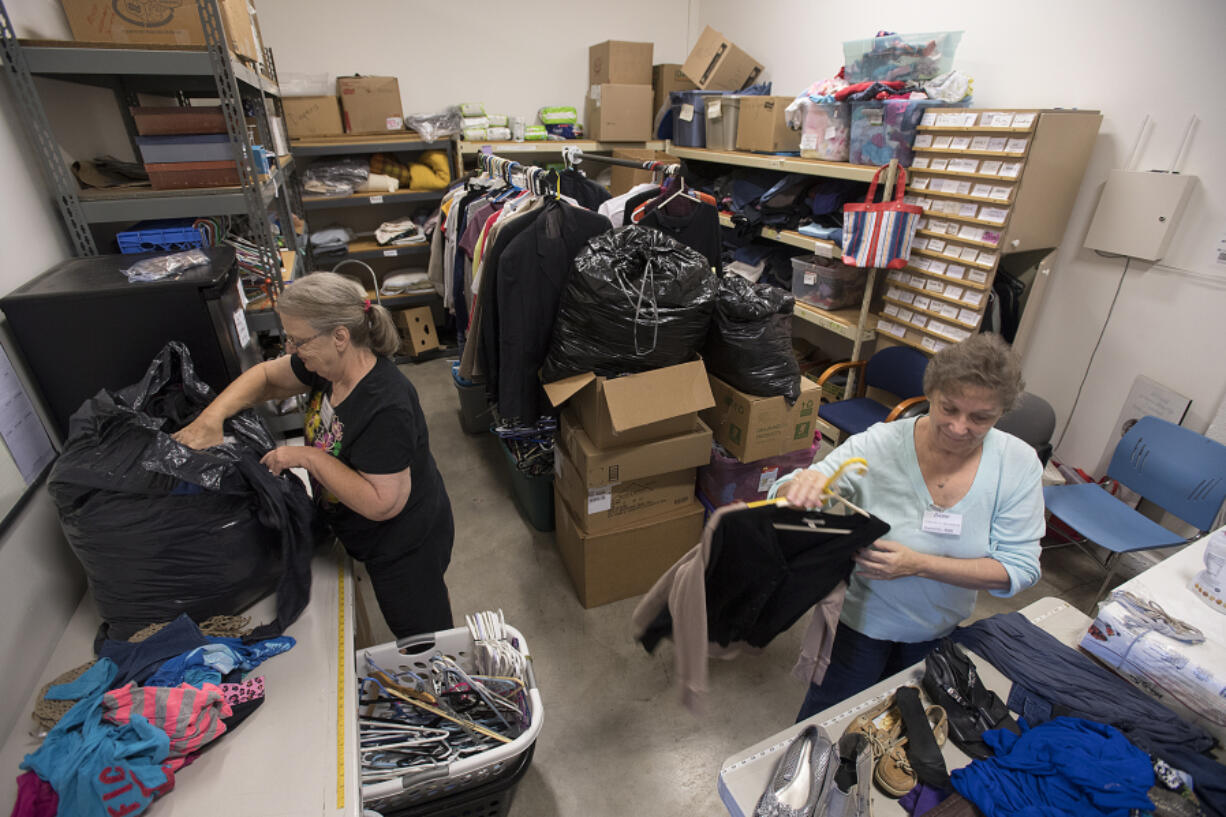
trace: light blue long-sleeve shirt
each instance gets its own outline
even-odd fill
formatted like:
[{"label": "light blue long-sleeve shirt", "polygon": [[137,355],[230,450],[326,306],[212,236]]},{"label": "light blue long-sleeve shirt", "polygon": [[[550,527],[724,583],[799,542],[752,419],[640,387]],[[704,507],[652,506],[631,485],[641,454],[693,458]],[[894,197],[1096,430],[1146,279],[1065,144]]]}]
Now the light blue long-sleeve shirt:
[{"label": "light blue long-sleeve shirt", "polygon": [[[843,473],[836,487],[840,493],[892,526],[886,537],[919,552],[958,558],[990,557],[1003,564],[1011,587],[991,594],[1006,598],[1033,585],[1039,579],[1039,542],[1045,528],[1041,481],[1042,467],[1033,449],[1022,440],[993,428],[985,438],[977,472],[969,492],[951,508],[939,509],[932,500],[919,468],[914,439],[916,418],[872,425],[867,431],[853,436],[824,459],[810,467],[829,477],[851,457],[863,457],[870,466],[866,475]],[[856,571],[851,580],[840,620],[862,634],[879,639],[914,642],[944,637],[973,612],[978,592],[915,575],[891,580],[863,580]],[[961,516],[961,531],[958,536],[926,532],[921,528],[927,510],[941,510]],[[772,498],[782,484],[798,471],[780,478],[771,489]]]}]

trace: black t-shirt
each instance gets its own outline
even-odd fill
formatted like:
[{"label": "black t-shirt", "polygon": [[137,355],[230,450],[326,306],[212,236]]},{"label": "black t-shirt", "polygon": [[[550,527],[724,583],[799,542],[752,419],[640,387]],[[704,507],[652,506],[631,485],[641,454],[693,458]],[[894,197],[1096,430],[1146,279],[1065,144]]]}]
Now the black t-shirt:
[{"label": "black t-shirt", "polygon": [[718,212],[714,206],[704,203],[697,203],[687,215],[681,216],[670,215],[660,207],[656,207],[639,222],[640,226],[655,228],[674,238],[681,243],[703,254],[719,276],[723,275],[722,250],[722,238]]},{"label": "black t-shirt", "polygon": [[451,525],[451,508],[444,484],[429,448],[428,431],[415,388],[388,358],[378,357],[375,365],[337,407],[331,404],[332,383],[306,369],[297,356],[291,357],[291,363],[295,376],[310,389],[304,424],[305,444],[323,449],[354,470],[371,474],[395,474],[409,467],[412,484],[410,496],[403,510],[394,518],[383,521],[369,520],[344,505],[312,479],[313,496],[337,537],[353,557],[363,561],[377,555],[382,556],[444,538]]}]

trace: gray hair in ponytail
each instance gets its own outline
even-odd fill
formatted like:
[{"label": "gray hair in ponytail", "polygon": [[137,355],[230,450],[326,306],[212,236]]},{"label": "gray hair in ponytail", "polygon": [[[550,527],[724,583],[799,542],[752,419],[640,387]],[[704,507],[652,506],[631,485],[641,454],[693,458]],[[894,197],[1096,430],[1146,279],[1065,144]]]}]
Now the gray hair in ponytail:
[{"label": "gray hair in ponytail", "polygon": [[316,332],[329,332],[340,327],[346,327],[355,345],[371,349],[377,356],[392,357],[400,346],[400,337],[390,312],[385,308],[369,301],[362,286],[352,279],[332,272],[315,272],[288,284],[279,298],[277,306],[278,312],[306,320]]}]

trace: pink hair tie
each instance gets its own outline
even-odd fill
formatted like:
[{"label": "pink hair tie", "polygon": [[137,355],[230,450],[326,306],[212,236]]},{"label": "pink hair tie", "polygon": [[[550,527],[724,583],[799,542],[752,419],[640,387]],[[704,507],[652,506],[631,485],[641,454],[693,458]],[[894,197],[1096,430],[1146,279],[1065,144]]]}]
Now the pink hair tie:
[{"label": "pink hair tie", "polygon": [[363,304],[363,312],[369,312],[371,305],[371,301],[368,299],[364,299]]}]

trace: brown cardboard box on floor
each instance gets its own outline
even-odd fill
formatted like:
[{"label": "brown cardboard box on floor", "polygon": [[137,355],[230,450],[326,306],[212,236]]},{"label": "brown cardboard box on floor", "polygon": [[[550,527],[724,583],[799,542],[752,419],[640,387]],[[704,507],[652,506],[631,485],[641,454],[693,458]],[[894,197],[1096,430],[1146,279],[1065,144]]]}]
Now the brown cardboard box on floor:
[{"label": "brown cardboard box on floor", "polygon": [[283,97],[282,102],[288,135],[292,139],[342,135],[344,130],[341,118],[338,98],[334,96],[311,96],[307,97]]},{"label": "brown cardboard box on floor", "polygon": [[353,134],[372,134],[393,131],[403,131],[403,111],[397,77],[354,76],[356,77],[337,77],[337,89],[340,100],[345,132]]},{"label": "brown cardboard box on floor", "polygon": [[686,468],[702,466],[708,464],[712,432],[702,420],[695,417],[689,431],[650,442],[612,448],[599,448],[580,424],[577,413],[568,407],[562,415],[558,440],[567,453],[567,459],[575,468],[584,486],[591,489]]},{"label": "brown cardboard box on floor", "polygon": [[591,86],[585,109],[585,125],[588,138],[603,141],[645,141],[650,139],[652,134],[653,115],[651,109],[652,89],[650,85],[600,84]]},{"label": "brown cardboard box on floor", "polygon": [[[653,179],[653,172],[645,170],[638,170],[627,167],[612,166],[609,190],[614,197],[627,192],[637,184],[650,183]],[[642,149],[621,148],[613,150],[612,157],[617,158],[629,159],[641,162],[652,161],[660,161],[670,165],[676,163],[676,158],[665,152]]]},{"label": "brown cardboard box on floor", "polygon": [[649,85],[652,81],[652,69],[653,43],[618,41],[609,40],[589,47],[589,85],[614,84]]},{"label": "brown cardboard box on floor", "polygon": [[[74,39],[78,41],[123,43],[134,46],[144,44],[175,45],[206,45],[203,28],[195,2],[111,2],[107,0],[60,0]],[[262,61],[247,0],[222,0],[222,19],[233,50],[256,62]]]},{"label": "brown cardboard box on floor", "polygon": [[565,500],[580,529],[586,533],[604,533],[668,514],[683,506],[687,506],[694,500],[697,468],[688,468],[648,477],[632,479],[590,490],[586,487],[566,453],[560,448],[555,448],[555,488]]},{"label": "brown cardboard box on floor", "polygon": [[417,356],[425,352],[438,348],[439,344],[430,307],[422,306],[396,311],[392,313],[402,338],[399,354]]},{"label": "brown cardboard box on floor", "polygon": [[710,385],[715,401],[715,407],[701,412],[701,417],[713,431],[715,441],[719,443],[741,462],[750,462],[810,447],[812,443],[821,390],[814,381],[804,377],[800,378],[801,393],[796,403],[789,407],[782,396],[762,397],[745,394],[712,375]]},{"label": "brown cardboard box on floor", "polygon": [[742,96],[740,103],[739,119],[737,128],[736,147],[740,150],[773,153],[799,150],[801,131],[789,129],[786,121],[785,110],[792,100],[781,96]]},{"label": "brown cardboard box on floor", "polygon": [[588,373],[573,376],[544,385],[545,392],[554,406],[566,404],[572,408],[587,436],[600,448],[610,448],[661,439],[692,431],[697,413],[715,405],[705,367],[700,359],[690,362],[611,379]]},{"label": "brown cardboard box on floor", "polygon": [[739,48],[719,32],[707,25],[682,67],[683,72],[700,90],[715,90],[738,91],[755,82],[763,70],[763,66]]},{"label": "brown cardboard box on floor", "polygon": [[555,484],[555,541],[583,608],[591,608],[644,593],[682,556],[699,542],[704,522],[703,506],[695,500],[673,513],[640,522],[621,529],[597,534],[586,533],[579,526]]},{"label": "brown cardboard box on floor", "polygon": [[683,73],[681,64],[658,64],[653,66],[652,81],[654,94],[653,99],[653,116],[670,101],[669,95],[672,91],[695,90],[697,86]]}]

